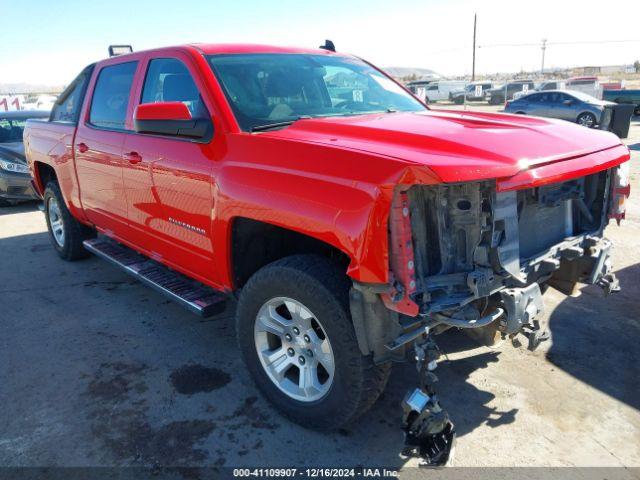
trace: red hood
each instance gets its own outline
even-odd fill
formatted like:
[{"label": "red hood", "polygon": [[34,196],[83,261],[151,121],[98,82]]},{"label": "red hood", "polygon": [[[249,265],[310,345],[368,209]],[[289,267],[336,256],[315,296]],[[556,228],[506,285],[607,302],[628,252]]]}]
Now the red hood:
[{"label": "red hood", "polygon": [[391,113],[344,117],[335,117],[300,120],[288,128],[267,133],[273,136],[359,150],[401,159],[411,163],[428,166],[443,182],[455,182],[510,177],[533,166],[574,158],[620,146],[621,142],[616,136],[608,132],[593,130],[560,120],[550,120],[527,116],[474,112],[432,110],[422,113]]}]

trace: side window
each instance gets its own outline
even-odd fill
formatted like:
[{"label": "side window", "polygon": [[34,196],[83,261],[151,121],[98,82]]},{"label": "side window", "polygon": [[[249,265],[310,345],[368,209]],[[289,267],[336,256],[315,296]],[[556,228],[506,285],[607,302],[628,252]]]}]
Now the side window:
[{"label": "side window", "polygon": [[525,100],[530,103],[537,103],[541,101],[541,94],[531,94],[524,97]]},{"label": "side window", "polygon": [[94,90],[91,106],[90,115],[90,123],[95,126],[113,129],[124,129],[127,109],[133,80],[135,72],[137,66],[137,62],[128,62],[105,67],[100,72]]},{"label": "side window", "polygon": [[552,103],[556,104],[561,103],[562,99],[562,94],[561,94],[557,92],[551,92],[548,94],[550,99],[550,103]]},{"label": "side window", "polygon": [[158,58],[150,61],[146,75],[140,103],[174,102],[178,101],[186,104],[193,118],[205,118],[209,116],[195,83],[187,68],[180,60],[173,58]]},{"label": "side window", "polygon": [[77,123],[79,118],[81,108],[89,78],[93,70],[93,64],[83,70],[72,82],[59,97],[53,107],[49,120],[56,122],[62,122]]}]

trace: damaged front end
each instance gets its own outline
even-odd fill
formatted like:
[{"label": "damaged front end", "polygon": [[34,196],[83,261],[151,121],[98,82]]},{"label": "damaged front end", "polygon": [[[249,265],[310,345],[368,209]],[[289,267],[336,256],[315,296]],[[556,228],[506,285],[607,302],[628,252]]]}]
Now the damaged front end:
[{"label": "damaged front end", "polygon": [[[436,365],[434,335],[449,328],[474,329],[488,343],[507,337],[526,336],[531,350],[550,337],[540,323],[544,311],[542,294],[549,285],[567,294],[574,294],[578,283],[597,284],[608,294],[620,289],[611,264],[611,242],[602,236],[609,218],[624,218],[624,203],[628,194],[628,163],[571,180],[516,190],[500,191],[495,181],[486,181],[428,186],[416,185],[397,189],[390,214],[390,267],[392,275],[392,291],[375,292],[365,285],[354,285],[352,308],[356,328],[364,331],[376,360],[398,359],[407,355],[407,347],[413,346],[419,373],[419,386],[408,393],[403,404],[405,414],[403,423],[408,455],[420,457],[426,465],[443,465],[449,458],[455,435],[453,425],[435,396],[433,370]],[[390,312],[383,321],[371,322],[381,307],[378,298]],[[354,311],[359,305],[369,305],[369,313]],[[379,333],[371,336],[372,325],[382,324]],[[384,338],[384,351],[378,346]]]},{"label": "damaged front end", "polygon": [[[417,313],[432,328],[438,325],[462,328],[486,327],[497,321],[500,333],[511,336],[538,330],[537,321],[543,313],[542,291],[549,285],[567,294],[573,294],[578,283],[598,284],[609,294],[619,289],[610,261],[611,243],[602,234],[612,212],[609,206],[612,195],[620,197],[620,184],[624,183],[621,166],[572,180],[519,190],[498,191],[495,181],[427,186],[413,186],[398,192],[395,202],[403,206],[401,214],[410,227],[408,236],[405,230],[391,229],[391,257],[404,263],[404,269],[390,263],[396,284],[392,293],[382,297],[387,307],[403,314]],[[618,200],[616,218],[622,215]],[[393,237],[404,234],[402,240]]]}]

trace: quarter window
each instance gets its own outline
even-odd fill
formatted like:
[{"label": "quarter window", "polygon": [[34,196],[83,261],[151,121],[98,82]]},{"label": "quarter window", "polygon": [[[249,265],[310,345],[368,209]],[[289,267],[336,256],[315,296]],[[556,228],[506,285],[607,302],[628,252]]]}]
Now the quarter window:
[{"label": "quarter window", "polygon": [[87,84],[93,70],[93,64],[83,70],[73,81],[60,96],[53,107],[50,117],[50,121],[61,122],[77,123],[79,116]]},{"label": "quarter window", "polygon": [[133,80],[138,62],[129,62],[105,67],[100,72],[95,87],[91,105],[90,118],[90,123],[95,126],[112,129],[124,129],[127,110]]}]

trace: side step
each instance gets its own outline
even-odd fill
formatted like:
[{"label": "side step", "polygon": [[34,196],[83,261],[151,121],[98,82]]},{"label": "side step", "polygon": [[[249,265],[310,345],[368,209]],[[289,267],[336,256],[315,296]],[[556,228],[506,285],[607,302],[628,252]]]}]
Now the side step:
[{"label": "side step", "polygon": [[226,299],[225,295],[211,288],[205,286],[191,279],[120,244],[105,238],[98,238],[83,241],[83,245],[87,250],[119,267],[129,274],[179,303],[192,312],[204,317],[208,317],[220,313],[225,309]]}]

